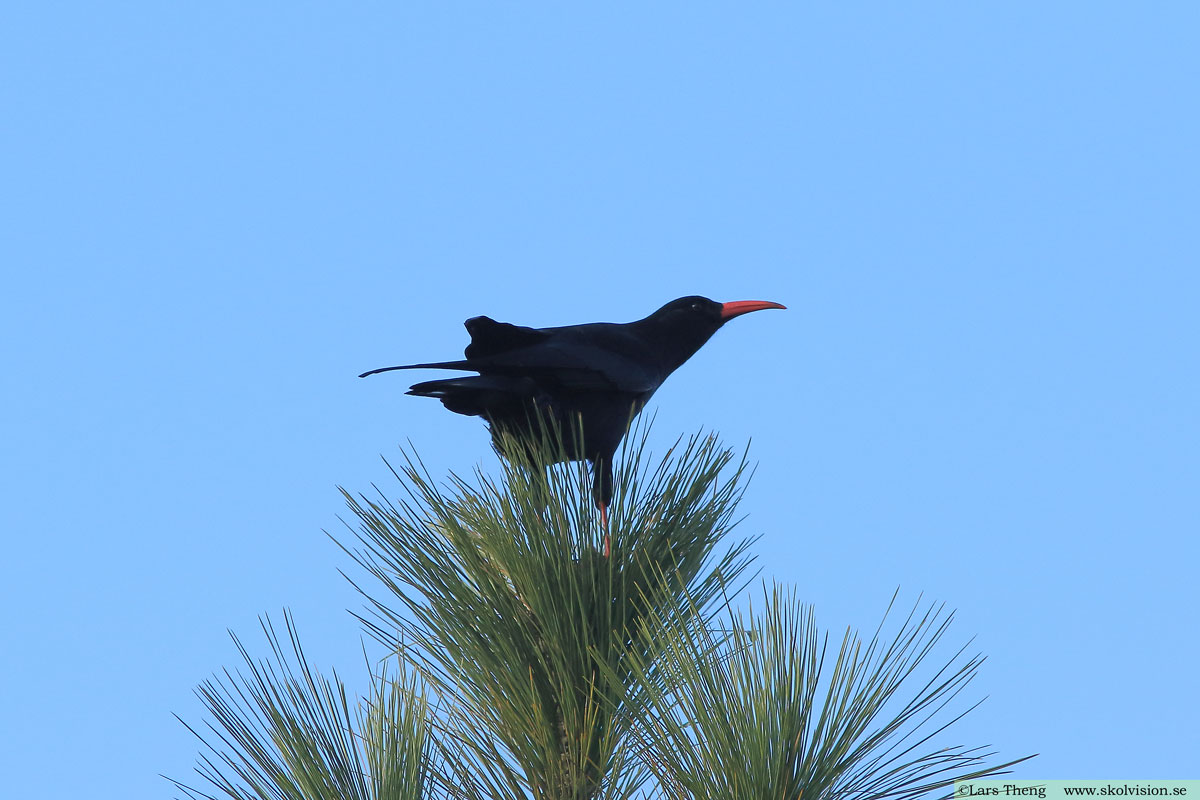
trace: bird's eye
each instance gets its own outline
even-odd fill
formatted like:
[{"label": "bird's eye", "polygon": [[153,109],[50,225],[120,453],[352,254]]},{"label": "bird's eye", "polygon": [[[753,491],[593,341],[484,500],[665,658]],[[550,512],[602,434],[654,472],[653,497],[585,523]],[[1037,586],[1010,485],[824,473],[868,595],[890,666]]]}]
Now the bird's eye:
[{"label": "bird's eye", "polygon": [[698,311],[702,310],[702,306],[700,302],[696,301],[691,303],[690,309],[694,311]]}]

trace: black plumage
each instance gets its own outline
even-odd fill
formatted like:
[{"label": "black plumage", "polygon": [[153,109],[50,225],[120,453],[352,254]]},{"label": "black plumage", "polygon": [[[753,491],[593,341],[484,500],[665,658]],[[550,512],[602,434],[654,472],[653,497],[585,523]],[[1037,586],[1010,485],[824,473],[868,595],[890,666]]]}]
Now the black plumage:
[{"label": "black plumage", "polygon": [[[564,433],[570,460],[589,459],[594,471],[593,496],[605,519],[613,488],[612,458],[632,419],[664,381],[730,319],[752,311],[785,306],[767,301],[716,302],[696,295],[672,301],[645,318],[629,323],[595,323],[534,329],[495,321],[485,316],[471,318],[464,323],[471,337],[463,360],[394,366],[364,372],[360,377],[398,369],[443,369],[469,371],[478,374],[421,382],[412,386],[407,394],[437,398],[452,412],[486,418],[497,444],[500,429],[525,438],[541,431],[538,413]],[[570,433],[582,429],[582,441]]]}]

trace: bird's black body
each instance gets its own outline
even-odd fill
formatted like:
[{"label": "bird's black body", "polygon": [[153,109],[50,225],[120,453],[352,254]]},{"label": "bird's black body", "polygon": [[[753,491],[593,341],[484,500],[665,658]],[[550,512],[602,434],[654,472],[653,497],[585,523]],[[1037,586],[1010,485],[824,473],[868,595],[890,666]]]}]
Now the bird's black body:
[{"label": "bird's black body", "polygon": [[[602,510],[612,498],[612,458],[630,423],[662,383],[732,317],[763,308],[784,308],[778,304],[752,301],[724,304],[696,296],[674,300],[644,319],[625,324],[597,323],[545,328],[531,328],[502,323],[481,315],[464,323],[471,336],[464,360],[407,365],[373,370],[359,377],[395,369],[450,369],[478,374],[415,383],[407,394],[437,398],[452,412],[486,418],[497,446],[500,430],[522,437],[537,436],[547,420],[564,434],[570,460],[590,460],[594,468],[593,496]],[[568,433],[582,430],[582,441]]]}]

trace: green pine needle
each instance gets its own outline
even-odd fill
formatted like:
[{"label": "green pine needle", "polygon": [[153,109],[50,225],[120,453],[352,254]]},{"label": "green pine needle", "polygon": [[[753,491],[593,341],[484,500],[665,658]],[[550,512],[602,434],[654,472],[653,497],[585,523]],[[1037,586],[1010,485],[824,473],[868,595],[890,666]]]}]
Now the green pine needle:
[{"label": "green pine needle", "polygon": [[215,719],[207,735],[194,731],[211,755],[203,756],[198,771],[216,795],[173,781],[190,798],[246,800],[423,800],[437,797],[438,761],[431,729],[433,715],[416,676],[371,673],[371,696],[352,704],[339,677],[325,678],[312,669],[304,655],[292,617],[285,612],[287,643],[282,642],[269,618],[261,622],[273,655],[268,660],[255,660],[235,636],[234,641],[246,664],[247,672],[226,673],[202,684],[196,692]]},{"label": "green pine needle", "polygon": [[367,594],[372,604],[371,632],[414,664],[440,693],[457,699],[457,738],[465,758],[480,766],[487,797],[552,798],[628,797],[645,777],[644,767],[629,757],[630,731],[643,694],[628,678],[634,657],[652,661],[659,645],[646,627],[693,608],[702,613],[740,579],[750,563],[749,540],[739,541],[718,557],[713,553],[735,524],[733,515],[746,467],[707,435],[694,436],[655,462],[648,457],[643,430],[617,468],[615,502],[610,510],[611,558],[599,553],[601,530],[591,499],[591,480],[585,465],[575,462],[544,470],[540,464],[564,460],[561,437],[509,447],[502,482],[478,473],[473,484],[455,477],[449,492],[439,490],[413,455],[396,472],[407,494],[403,501],[345,497],[359,524],[360,549],[349,551],[382,587]]},{"label": "green pine needle", "polygon": [[723,628],[665,623],[667,647],[654,663],[639,661],[632,669],[634,679],[656,688],[641,717],[639,754],[669,798],[716,800],[743,798],[913,798],[953,785],[953,781],[999,774],[1020,760],[986,767],[990,755],[977,748],[933,746],[929,742],[974,706],[955,716],[946,712],[951,702],[974,676],[983,658],[964,658],[961,649],[932,670],[927,663],[951,621],[939,608],[912,612],[890,640],[879,629],[868,642],[847,630],[834,654],[828,635],[819,633],[812,610],[776,586],[766,596],[758,615],[729,611]]},{"label": "green pine needle", "polygon": [[546,427],[537,442],[499,436],[498,449],[507,454],[500,476],[451,477],[448,487],[436,483],[413,452],[398,465],[399,497],[344,495],[355,521],[353,546],[341,545],[368,574],[358,587],[370,604],[360,621],[390,652],[365,699],[352,702],[338,677],[324,678],[310,668],[289,615],[284,638],[263,621],[272,656],[256,661],[234,637],[248,670],[216,677],[197,690],[212,715],[199,771],[211,793],[175,783],[189,798],[252,800],[626,800],[638,794],[675,800],[849,800],[916,797],[944,789],[956,780],[999,774],[1018,761],[991,766],[983,749],[933,744],[974,705],[955,712],[957,697],[975,675],[983,658],[937,655],[951,618],[940,608],[914,609],[892,635],[883,634],[888,617],[868,640],[848,630],[837,642],[817,629],[812,610],[778,587],[766,592],[759,611],[737,612],[729,605],[750,578],[752,539],[729,539],[748,467],[708,434],[680,440],[660,459],[648,452],[648,427],[635,427],[616,463],[614,502],[610,509],[611,556],[605,557],[587,464],[567,461],[563,432]]}]

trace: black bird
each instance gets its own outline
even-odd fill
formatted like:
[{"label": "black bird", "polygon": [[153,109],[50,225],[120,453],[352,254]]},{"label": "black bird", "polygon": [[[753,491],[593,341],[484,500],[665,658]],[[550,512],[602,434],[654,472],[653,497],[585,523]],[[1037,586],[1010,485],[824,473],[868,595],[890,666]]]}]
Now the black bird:
[{"label": "black bird", "polygon": [[[471,371],[479,374],[415,383],[406,394],[438,398],[449,411],[487,419],[495,445],[500,446],[499,430],[526,438],[541,430],[535,410],[564,432],[569,460],[590,460],[594,472],[593,496],[601,514],[608,554],[607,513],[613,490],[612,458],[631,421],[667,377],[693,355],[730,319],[754,311],[785,306],[769,301],[742,301],[719,303],[697,295],[674,300],[643,319],[628,323],[595,323],[534,329],[505,323],[480,315],[464,322],[471,337],[464,360],[385,367],[362,373],[359,377],[400,369],[445,369]],[[582,443],[566,433],[582,429]]]}]

